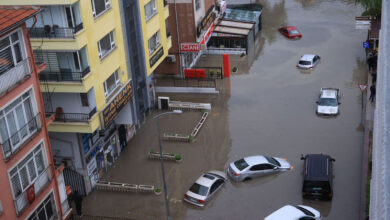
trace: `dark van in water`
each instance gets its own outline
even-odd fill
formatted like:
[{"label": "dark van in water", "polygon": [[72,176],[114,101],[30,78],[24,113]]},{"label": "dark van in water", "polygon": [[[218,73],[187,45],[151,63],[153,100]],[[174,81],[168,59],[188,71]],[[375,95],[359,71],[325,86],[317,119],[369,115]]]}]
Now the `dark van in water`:
[{"label": "dark van in water", "polygon": [[302,155],[300,159],[305,161],[304,168],[304,172],[303,170],[304,178],[302,192],[302,197],[306,199],[323,200],[332,200],[333,195],[332,182],[332,164],[335,160],[331,156],[322,154],[309,154],[305,156]]}]

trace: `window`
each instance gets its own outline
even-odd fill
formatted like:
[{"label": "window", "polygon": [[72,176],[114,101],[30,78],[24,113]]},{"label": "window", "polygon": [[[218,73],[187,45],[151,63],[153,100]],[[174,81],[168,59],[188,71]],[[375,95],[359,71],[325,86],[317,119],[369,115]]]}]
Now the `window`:
[{"label": "window", "polygon": [[24,48],[21,43],[22,36],[20,31],[17,31],[0,40],[0,75],[1,75],[10,69],[14,67],[25,58],[23,49]]},{"label": "window", "polygon": [[87,93],[80,93],[80,95],[82,106],[87,107],[89,106],[88,97]]},{"label": "window", "polygon": [[165,20],[166,30],[167,38],[171,36],[170,29],[169,31],[169,26],[168,19]]},{"label": "window", "polygon": [[119,70],[116,70],[104,83],[104,88],[105,96],[107,97],[117,88],[120,83],[119,72]]},{"label": "window", "polygon": [[3,151],[5,157],[11,156],[11,153],[18,149],[25,140],[31,136],[36,132],[38,128],[38,124],[35,116],[32,104],[32,98],[33,94],[32,89],[30,89],[10,104],[0,111],[0,134]]},{"label": "window", "polygon": [[55,207],[54,197],[52,193],[39,205],[39,206],[30,216],[28,219],[29,220],[49,220],[54,218],[56,212]]},{"label": "window", "polygon": [[111,7],[110,2],[109,0],[92,0],[92,5],[93,15],[96,19],[96,17],[102,14]]},{"label": "window", "polygon": [[10,179],[13,192],[15,198],[21,194],[32,184],[38,179],[39,175],[43,173],[45,169],[45,160],[43,155],[42,144],[38,146],[22,160],[18,164],[18,165],[9,172]]},{"label": "window", "polygon": [[100,59],[104,58],[108,53],[112,51],[115,47],[114,31],[111,31],[110,33],[105,36],[98,42],[99,56]]},{"label": "window", "polygon": [[224,183],[224,181],[220,179],[219,179],[211,186],[210,190],[210,194],[214,193],[215,190],[219,188],[220,185]]},{"label": "window", "polygon": [[152,54],[160,45],[161,44],[160,39],[160,33],[159,31],[157,32],[148,40],[149,50],[149,54]]},{"label": "window", "polygon": [[200,7],[200,0],[195,0],[196,9],[197,11]]},{"label": "window", "polygon": [[155,0],[151,0],[150,2],[145,5],[145,13],[146,21],[147,21],[157,13],[156,3]]}]

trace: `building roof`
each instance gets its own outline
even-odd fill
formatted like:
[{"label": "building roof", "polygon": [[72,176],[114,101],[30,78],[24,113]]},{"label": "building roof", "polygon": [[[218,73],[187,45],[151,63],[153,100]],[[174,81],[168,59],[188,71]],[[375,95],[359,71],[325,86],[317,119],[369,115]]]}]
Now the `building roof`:
[{"label": "building roof", "polygon": [[218,25],[219,26],[224,26],[237,28],[248,29],[252,29],[254,25],[253,23],[248,23],[233,21],[222,20]]},{"label": "building roof", "polygon": [[30,6],[0,6],[0,35],[4,34],[4,33],[26,21],[28,19],[36,14],[40,11],[40,7]]},{"label": "building roof", "polygon": [[247,36],[249,34],[250,30],[248,29],[237,28],[231,27],[220,26],[216,26],[214,30],[214,32],[218,33],[231,34],[238,35],[242,35]]},{"label": "building roof", "polygon": [[224,15],[224,20],[231,20],[236,21],[251,22],[256,23],[256,22],[261,14],[261,11],[251,11],[247,10],[235,9],[227,8]]}]

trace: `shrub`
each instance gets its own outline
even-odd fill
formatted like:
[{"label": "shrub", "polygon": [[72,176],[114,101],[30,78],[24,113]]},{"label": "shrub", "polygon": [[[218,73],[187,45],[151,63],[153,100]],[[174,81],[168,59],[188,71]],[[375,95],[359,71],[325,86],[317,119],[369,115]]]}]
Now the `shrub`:
[{"label": "shrub", "polygon": [[177,159],[178,161],[182,159],[182,156],[180,154],[176,154],[175,157],[176,161]]}]

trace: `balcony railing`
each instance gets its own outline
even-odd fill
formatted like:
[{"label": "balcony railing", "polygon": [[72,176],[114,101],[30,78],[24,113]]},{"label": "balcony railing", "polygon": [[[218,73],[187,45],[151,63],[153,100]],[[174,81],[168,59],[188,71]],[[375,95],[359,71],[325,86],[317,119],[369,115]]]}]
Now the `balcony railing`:
[{"label": "balcony railing", "polygon": [[63,123],[70,122],[83,122],[88,123],[88,122],[96,113],[97,111],[95,106],[94,110],[93,108],[90,113],[71,113],[53,112],[46,112],[46,117],[48,117],[51,115],[55,114],[55,120],[53,121],[60,122],[65,122]]},{"label": "balcony railing", "polygon": [[[49,166],[45,168],[45,169],[31,185],[34,185],[34,188],[35,198],[41,193],[50,182],[52,178],[52,174],[50,168],[50,166]],[[17,215],[20,216],[25,208],[27,208],[29,204],[27,193],[27,188],[26,190],[16,197],[14,201],[15,206]]]},{"label": "balcony railing", "polygon": [[90,72],[90,68],[88,67],[87,67],[81,72],[72,71],[70,72],[66,71],[56,72],[46,72],[44,71],[39,74],[39,79],[42,81],[55,81],[59,82],[64,81],[77,81],[81,82],[84,76],[88,74]]},{"label": "balcony railing", "polygon": [[31,29],[30,33],[30,37],[33,38],[74,38],[74,34],[83,29],[83,23],[79,23],[75,28],[65,28],[53,26],[46,25],[45,27]]},{"label": "balcony railing", "polygon": [[2,94],[7,91],[11,88],[16,84],[21,81],[32,74],[31,73],[29,66],[29,58],[26,58],[17,64],[17,65],[6,72],[0,75],[0,94]]},{"label": "balcony railing", "polygon": [[38,113],[38,114],[25,124],[22,128],[15,132],[12,136],[5,140],[1,142],[1,146],[3,151],[4,159],[7,160],[25,144],[29,139],[41,129],[41,113]]}]

